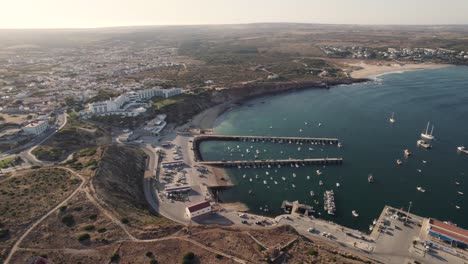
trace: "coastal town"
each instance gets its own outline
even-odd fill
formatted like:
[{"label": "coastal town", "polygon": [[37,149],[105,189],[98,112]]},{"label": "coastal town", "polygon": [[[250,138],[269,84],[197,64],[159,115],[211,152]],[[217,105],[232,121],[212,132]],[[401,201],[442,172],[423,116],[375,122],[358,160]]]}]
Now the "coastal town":
[{"label": "coastal town", "polygon": [[[437,48],[375,48],[361,46],[317,45],[321,57],[285,55],[275,61],[276,54],[257,65],[243,55],[229,58],[235,65],[224,64],[213,74],[210,62],[227,58],[195,56],[182,47],[168,45],[170,41],[134,40],[128,38],[105,40],[105,45],[83,44],[74,47],[44,48],[22,45],[0,49],[0,183],[1,197],[0,238],[2,242],[0,261],[7,263],[59,263],[68,257],[56,255],[59,246],[49,241],[60,239],[71,241],[68,254],[76,260],[90,252],[88,263],[128,263],[134,258],[125,256],[125,243],[150,244],[176,242],[184,244],[184,250],[195,246],[208,263],[288,263],[290,259],[305,263],[468,263],[468,233],[465,223],[455,223],[428,215],[418,215],[411,211],[412,202],[407,205],[382,204],[382,212],[369,219],[369,228],[364,230],[347,227],[321,215],[334,216],[341,204],[337,194],[340,186],[338,182],[319,195],[309,192],[315,204],[284,200],[275,210],[281,208],[281,214],[268,213],[273,209],[264,207],[264,214],[259,214],[241,202],[223,202],[219,193],[235,186],[239,181],[225,169],[266,169],[266,175],[282,167],[309,168],[318,178],[326,167],[346,165],[346,157],[325,155],[309,158],[296,158],[289,156],[269,158],[258,144],[270,144],[299,151],[320,152],[327,148],[340,149],[343,145],[339,138],[304,136],[302,128],[296,131],[297,136],[259,135],[218,135],[214,125],[222,114],[240,107],[252,107],[251,100],[301,90],[327,91],[337,85],[372,82],[371,77],[378,73],[440,67],[449,64],[468,65],[468,50]],[[220,248],[196,236],[212,228],[249,235],[241,244],[253,243],[254,253],[242,254],[244,249]],[[218,156],[226,149],[241,156],[255,155],[253,159],[204,159],[202,145],[213,140],[238,144],[236,150],[224,147]],[[144,261],[159,260],[151,263],[172,263],[170,259],[153,253],[146,245]],[[17,212],[11,209],[18,201],[15,194],[44,204],[27,205]],[[41,173],[53,175],[57,171],[69,178],[53,183],[40,177]],[[285,226],[293,227],[294,231],[281,233],[272,245],[268,240],[269,232],[276,232]],[[25,215],[34,207],[43,209],[15,224],[17,214]],[[265,176],[262,184],[269,187],[279,183]],[[41,180],[31,186],[26,183],[28,177]],[[132,245],[127,251],[137,252],[138,245]],[[352,218],[363,217],[353,209]],[[176,245],[159,252],[175,251]],[[368,70],[357,78],[352,74]],[[232,76],[219,78],[227,72],[232,72]],[[249,73],[237,75],[239,68]],[[265,131],[274,131],[272,123]],[[370,174],[368,184],[375,180]],[[383,66],[390,62],[398,65]],[[95,212],[85,215],[86,210]]]}]

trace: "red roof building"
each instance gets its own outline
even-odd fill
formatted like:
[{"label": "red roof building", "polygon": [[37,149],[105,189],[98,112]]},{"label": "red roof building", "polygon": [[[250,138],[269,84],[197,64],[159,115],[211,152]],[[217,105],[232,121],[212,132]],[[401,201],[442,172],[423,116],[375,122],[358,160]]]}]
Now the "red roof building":
[{"label": "red roof building", "polygon": [[210,203],[207,201],[206,201],[186,207],[186,213],[189,218],[192,218],[209,213],[213,210],[212,209]]},{"label": "red roof building", "polygon": [[452,225],[439,221],[435,219],[429,219],[429,224],[428,233],[432,236],[442,240],[454,246],[462,248],[468,248],[468,230],[463,229],[456,226]]}]

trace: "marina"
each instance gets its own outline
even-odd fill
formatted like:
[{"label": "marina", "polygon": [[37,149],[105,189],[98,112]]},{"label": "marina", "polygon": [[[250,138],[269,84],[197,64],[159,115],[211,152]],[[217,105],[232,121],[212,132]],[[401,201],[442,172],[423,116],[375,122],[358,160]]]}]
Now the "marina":
[{"label": "marina", "polygon": [[293,165],[296,167],[310,165],[316,165],[320,166],[329,165],[340,165],[344,162],[342,158],[320,158],[316,159],[297,159],[275,160],[254,160],[248,161],[244,160],[240,161],[200,161],[199,164],[204,165],[218,166],[227,167],[250,168],[264,167],[273,166],[284,165],[282,166]]},{"label": "marina", "polygon": [[[259,135],[335,139],[347,144],[339,149],[338,143],[319,145],[289,142],[273,143],[268,140],[237,139],[233,141],[208,140],[201,144],[201,152],[205,161],[233,162],[238,161],[261,162],[239,168],[237,163],[227,166],[221,165],[236,186],[223,190],[219,196],[222,202],[238,201],[246,204],[253,213],[259,212],[258,207],[268,205],[270,215],[276,215],[281,212],[280,206],[283,200],[296,201],[314,206],[317,199],[320,204],[315,209],[321,218],[361,230],[368,230],[369,224],[383,205],[403,206],[413,200],[415,212],[443,219],[449,219],[462,224],[467,216],[468,201],[459,192],[466,193],[468,169],[465,155],[457,149],[466,137],[467,124],[457,121],[460,116],[451,108],[442,108],[437,111],[430,111],[434,105],[456,104],[457,97],[440,97],[441,88],[452,91],[464,92],[459,83],[465,83],[467,68],[448,68],[435,70],[386,75],[379,81],[340,87],[325,92],[320,90],[304,91],[250,102],[251,107],[238,107],[222,115],[214,128],[214,133],[222,135]],[[311,159],[323,159],[327,157],[341,158],[343,162],[340,166],[323,165],[303,166],[300,162],[274,165],[263,162],[268,160]],[[322,205],[325,190],[333,190],[335,199],[339,202],[334,215],[329,215]],[[460,77],[456,84],[447,83],[443,77],[453,73]],[[422,146],[414,146],[419,139],[424,144],[435,145],[429,152]],[[422,139],[421,133],[430,135],[434,123],[433,140]],[[426,84],[427,74],[438,77]],[[407,101],[399,102],[400,94],[405,92]],[[394,116],[395,122],[389,123],[389,117],[398,108]],[[350,101],[347,96],[351,94],[360,100]],[[352,210],[358,212],[359,218],[352,215]],[[416,187],[422,187],[426,192],[418,191]],[[360,109],[365,104],[369,109]],[[457,104],[458,109],[466,106]],[[426,100],[420,99],[423,93]],[[337,104],[341,107],[328,107]],[[414,89],[411,83],[417,83]],[[427,127],[428,119],[432,123]],[[438,171],[443,171],[443,178]],[[365,205],[361,201],[368,201]],[[401,165],[396,164],[397,159]]]}]

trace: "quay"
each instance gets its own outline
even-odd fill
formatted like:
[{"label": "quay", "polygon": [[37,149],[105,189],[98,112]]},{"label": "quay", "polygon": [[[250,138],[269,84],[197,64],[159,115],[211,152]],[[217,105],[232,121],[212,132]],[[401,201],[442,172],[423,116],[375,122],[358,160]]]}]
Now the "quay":
[{"label": "quay", "polygon": [[265,141],[263,142],[282,143],[307,143],[328,144],[338,144],[339,140],[336,138],[319,138],[297,137],[289,137],[267,136],[251,136],[229,135],[200,135],[194,138],[194,142],[199,141],[197,142],[208,141],[241,141],[260,142]]},{"label": "quay", "polygon": [[334,138],[319,138],[297,137],[289,137],[267,136],[251,136],[229,135],[220,135],[206,134],[202,135],[194,136],[193,143],[193,149],[196,161],[203,161],[200,151],[200,146],[202,142],[209,141],[231,141],[254,142],[266,142],[282,144],[294,144],[305,143],[323,145],[338,145],[340,139]]},{"label": "quay", "polygon": [[271,160],[259,160],[223,161],[200,161],[199,164],[202,165],[218,166],[229,167],[237,167],[239,166],[244,167],[257,166],[255,167],[270,165],[292,165],[290,164],[297,165],[340,165],[344,162],[342,158],[318,158],[314,159],[293,159]]}]

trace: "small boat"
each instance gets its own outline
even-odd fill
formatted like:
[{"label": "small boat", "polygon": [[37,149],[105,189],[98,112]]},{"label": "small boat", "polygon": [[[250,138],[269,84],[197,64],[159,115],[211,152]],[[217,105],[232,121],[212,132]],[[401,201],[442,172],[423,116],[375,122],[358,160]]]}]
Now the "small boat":
[{"label": "small boat", "polygon": [[316,174],[319,175],[323,174],[322,173],[320,170],[316,170]]},{"label": "small boat", "polygon": [[270,130],[271,129],[274,127],[270,126]]},{"label": "small boat", "polygon": [[252,182],[252,178],[248,179],[251,181],[249,182]]},{"label": "small boat", "polygon": [[338,142],[337,146],[339,147],[337,148],[342,148],[343,146],[341,142]]},{"label": "small boat", "polygon": [[294,173],[291,175],[294,177],[296,177],[296,174]]},{"label": "small boat", "polygon": [[299,128],[299,132],[302,132],[304,130],[300,129]]},{"label": "small boat", "polygon": [[455,205],[456,209],[460,209],[460,206],[456,206]]},{"label": "small boat", "polygon": [[299,148],[296,150],[301,151],[301,147],[297,147]]},{"label": "small boat", "polygon": [[463,153],[468,154],[468,149],[467,148],[463,146],[459,146],[458,148],[457,146],[457,151]]},{"label": "small boat", "polygon": [[431,144],[423,140],[418,140],[417,142],[417,146],[420,147],[427,149],[430,149],[432,147]]},{"label": "small boat", "polygon": [[428,131],[430,123],[431,122],[428,122],[425,132],[421,133],[421,137],[425,139],[432,140],[434,139],[433,133],[434,127],[433,125],[430,134]]},{"label": "small boat", "polygon": [[420,174],[422,171],[421,169],[417,169],[417,170]]},{"label": "small boat", "polygon": [[292,186],[294,189],[296,187],[293,183]]},{"label": "small boat", "polygon": [[307,176],[306,179],[309,180],[310,178],[310,176]]},{"label": "small boat", "polygon": [[404,152],[404,156],[407,158],[411,156],[413,154],[407,149],[405,149]]},{"label": "small boat", "polygon": [[274,181],[274,184],[278,184],[278,182],[276,181]]},{"label": "small boat", "polygon": [[337,182],[336,185],[336,187],[340,187],[340,183]]},{"label": "small boat", "polygon": [[389,123],[394,123],[395,121],[394,117],[394,113],[393,111],[392,115],[389,120],[391,122]]},{"label": "small boat", "polygon": [[285,181],[287,179],[284,177],[282,177],[282,180]]},{"label": "small boat", "polygon": [[313,191],[310,191],[310,195],[312,198],[315,194]]},{"label": "small boat", "polygon": [[267,171],[264,173],[267,175],[269,175],[269,172]]},{"label": "small boat", "polygon": [[371,174],[369,174],[368,178],[368,182],[371,183],[375,182],[374,181],[373,175]]},{"label": "small boat", "polygon": [[353,209],[352,214],[354,217],[358,217],[360,215],[354,210]]},{"label": "small boat", "polygon": [[369,231],[372,231],[374,227],[373,225],[369,225]]},{"label": "small boat", "polygon": [[266,186],[267,182],[265,179],[263,182]]},{"label": "small boat", "polygon": [[401,165],[403,162],[399,159],[397,159],[396,162],[397,165]]},{"label": "small boat", "polygon": [[464,193],[460,191],[456,192],[461,195],[465,194]]},{"label": "small boat", "polygon": [[249,190],[248,193],[251,194],[254,192],[251,190]]},{"label": "small boat", "polygon": [[422,163],[426,164],[428,162],[426,160],[422,160]]},{"label": "small boat", "polygon": [[460,183],[459,182],[455,182],[456,185],[460,185]]},{"label": "small boat", "polygon": [[421,187],[417,187],[417,189],[416,187],[417,191],[424,193],[426,190]]},{"label": "small boat", "polygon": [[304,122],[305,125],[308,125],[308,122]]},{"label": "small boat", "polygon": [[318,123],[319,128],[322,124],[323,123]]},{"label": "small boat", "polygon": [[246,178],[246,174],[245,175],[244,173],[243,178]]},{"label": "small boat", "polygon": [[375,225],[377,221],[378,220],[374,219],[373,220],[372,224]]},{"label": "small boat", "polygon": [[321,181],[319,181],[319,185],[322,186],[323,184],[323,182]]}]

